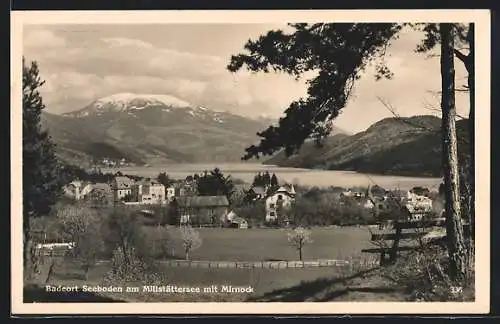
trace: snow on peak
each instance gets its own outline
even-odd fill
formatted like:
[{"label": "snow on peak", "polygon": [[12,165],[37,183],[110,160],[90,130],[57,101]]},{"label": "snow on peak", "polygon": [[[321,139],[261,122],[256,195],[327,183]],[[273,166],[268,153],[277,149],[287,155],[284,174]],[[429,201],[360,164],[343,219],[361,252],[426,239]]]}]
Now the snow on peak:
[{"label": "snow on peak", "polygon": [[106,103],[114,104],[121,106],[127,106],[134,100],[142,100],[148,102],[159,102],[164,104],[164,105],[176,107],[187,107],[191,106],[191,104],[174,96],[169,95],[151,94],[120,93],[101,98],[95,102],[95,106],[101,106]]}]

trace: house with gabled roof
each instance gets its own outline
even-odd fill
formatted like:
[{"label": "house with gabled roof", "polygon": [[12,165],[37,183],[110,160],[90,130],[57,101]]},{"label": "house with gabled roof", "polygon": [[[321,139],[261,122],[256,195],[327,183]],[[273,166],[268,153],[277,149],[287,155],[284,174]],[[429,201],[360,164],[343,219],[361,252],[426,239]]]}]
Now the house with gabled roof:
[{"label": "house with gabled roof", "polygon": [[180,220],[180,224],[205,225],[214,225],[212,226],[222,225],[229,210],[229,202],[226,196],[182,196],[180,197],[175,197],[173,203],[178,209]]},{"label": "house with gabled roof", "polygon": [[119,176],[115,177],[111,185],[111,187],[113,191],[113,197],[115,201],[119,201],[125,198],[126,197],[131,196],[132,190],[132,186],[135,182],[133,180],[125,176]]},{"label": "house with gabled roof", "polygon": [[268,197],[266,199],[266,222],[277,222],[278,218],[279,209],[282,208],[287,209],[291,208],[296,196],[296,192],[294,186],[291,184],[286,184],[281,186],[278,190]]}]

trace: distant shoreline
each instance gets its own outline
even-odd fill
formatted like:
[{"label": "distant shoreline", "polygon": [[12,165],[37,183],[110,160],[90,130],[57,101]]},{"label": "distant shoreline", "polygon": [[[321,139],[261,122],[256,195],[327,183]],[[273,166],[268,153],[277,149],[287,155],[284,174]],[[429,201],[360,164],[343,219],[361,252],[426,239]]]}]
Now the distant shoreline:
[{"label": "distant shoreline", "polygon": [[224,174],[231,175],[233,179],[237,179],[247,184],[251,184],[256,173],[268,171],[276,174],[280,182],[290,183],[298,186],[326,188],[333,186],[347,188],[372,186],[376,184],[387,189],[394,189],[409,190],[414,187],[419,186],[426,187],[430,189],[437,189],[442,182],[442,178],[388,175],[366,174],[353,171],[324,170],[292,168],[252,163],[202,163],[198,164],[174,164],[157,166],[141,167],[101,168],[101,172],[108,172],[115,173],[119,171],[125,174],[152,178],[156,178],[160,172],[165,172],[171,179],[183,179],[187,176],[202,172],[205,170],[209,171],[218,166]]}]

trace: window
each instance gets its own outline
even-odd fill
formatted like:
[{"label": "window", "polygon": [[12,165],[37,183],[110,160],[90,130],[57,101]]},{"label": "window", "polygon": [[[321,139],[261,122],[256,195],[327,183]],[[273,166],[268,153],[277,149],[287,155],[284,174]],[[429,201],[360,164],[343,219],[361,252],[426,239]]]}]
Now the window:
[{"label": "window", "polygon": [[270,212],[270,216],[275,216],[276,215],[275,212]]},{"label": "window", "polygon": [[284,198],[283,197],[282,195],[278,195],[278,199],[280,200]]},{"label": "window", "polygon": [[275,204],[270,204],[270,208],[275,208]]}]

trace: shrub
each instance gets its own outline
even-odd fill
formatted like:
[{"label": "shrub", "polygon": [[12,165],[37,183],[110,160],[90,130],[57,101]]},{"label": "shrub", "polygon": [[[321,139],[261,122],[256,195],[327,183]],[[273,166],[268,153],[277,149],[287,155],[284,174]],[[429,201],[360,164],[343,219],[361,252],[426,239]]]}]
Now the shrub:
[{"label": "shrub", "polygon": [[473,280],[461,282],[453,282],[448,275],[448,257],[446,249],[437,245],[435,246],[427,246],[423,249],[406,254],[404,257],[400,257],[395,263],[383,270],[383,275],[400,286],[405,287],[408,291],[410,301],[422,301],[426,302],[437,301],[470,301],[473,297],[474,291]]},{"label": "shrub", "polygon": [[128,251],[123,250],[119,245],[113,252],[111,270],[106,274],[104,279],[108,282],[127,281],[144,281],[148,276],[149,270],[151,270],[149,265],[139,255],[134,247],[129,247]]}]

